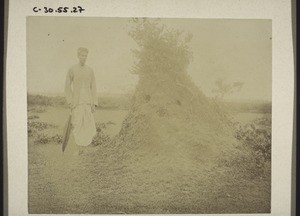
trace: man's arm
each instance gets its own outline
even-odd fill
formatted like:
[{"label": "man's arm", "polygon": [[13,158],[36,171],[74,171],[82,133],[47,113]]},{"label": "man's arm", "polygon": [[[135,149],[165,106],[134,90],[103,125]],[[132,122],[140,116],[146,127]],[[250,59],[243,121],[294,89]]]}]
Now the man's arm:
[{"label": "man's arm", "polygon": [[91,86],[92,98],[93,96],[92,100],[93,100],[92,102],[93,106],[98,106],[98,102],[97,93],[96,83],[94,73],[92,70],[92,77]]},{"label": "man's arm", "polygon": [[67,74],[65,84],[65,90],[66,98],[67,102],[70,107],[72,106],[72,94],[73,96],[72,89],[72,73],[71,69],[70,69]]}]

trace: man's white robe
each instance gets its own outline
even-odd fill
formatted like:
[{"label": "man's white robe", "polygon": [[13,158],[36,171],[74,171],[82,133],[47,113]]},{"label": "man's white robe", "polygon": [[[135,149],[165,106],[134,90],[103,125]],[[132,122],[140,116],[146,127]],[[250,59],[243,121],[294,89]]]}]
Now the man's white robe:
[{"label": "man's white robe", "polygon": [[73,133],[76,144],[80,146],[88,146],[92,141],[93,137],[96,133],[96,129],[95,124],[94,117],[91,111],[91,106],[93,105],[97,106],[96,84],[93,70],[87,66],[82,66],[78,64],[70,68],[66,78],[65,89],[67,102],[74,107],[72,111],[72,117]]}]

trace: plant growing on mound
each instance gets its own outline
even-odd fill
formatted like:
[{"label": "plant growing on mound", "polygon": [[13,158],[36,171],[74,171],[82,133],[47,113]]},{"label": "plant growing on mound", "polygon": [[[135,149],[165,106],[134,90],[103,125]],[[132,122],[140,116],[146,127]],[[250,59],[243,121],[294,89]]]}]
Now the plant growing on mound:
[{"label": "plant growing on mound", "polygon": [[173,29],[169,29],[164,25],[160,23],[159,19],[150,21],[145,18],[143,19],[134,19],[131,21],[137,25],[129,32],[130,37],[131,36],[141,49],[137,50],[138,49],[132,50],[133,53],[138,60],[135,64],[133,68],[132,72],[136,74],[147,74],[168,73],[175,74],[186,73],[186,70],[189,64],[192,59],[192,54],[188,46],[188,44],[192,38],[192,34],[184,35],[182,31],[177,30]]}]

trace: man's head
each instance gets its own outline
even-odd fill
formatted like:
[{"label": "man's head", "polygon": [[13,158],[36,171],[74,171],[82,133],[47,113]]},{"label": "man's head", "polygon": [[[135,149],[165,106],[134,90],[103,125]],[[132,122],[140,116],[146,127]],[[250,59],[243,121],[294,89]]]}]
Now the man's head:
[{"label": "man's head", "polygon": [[77,52],[78,56],[79,62],[81,65],[84,65],[86,61],[88,53],[88,49],[86,48],[81,47],[77,49],[79,50]]}]

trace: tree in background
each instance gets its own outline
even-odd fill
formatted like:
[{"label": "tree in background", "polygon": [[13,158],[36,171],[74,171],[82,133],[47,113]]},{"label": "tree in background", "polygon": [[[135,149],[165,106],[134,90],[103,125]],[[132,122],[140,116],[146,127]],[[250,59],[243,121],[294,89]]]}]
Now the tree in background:
[{"label": "tree in background", "polygon": [[229,96],[231,94],[235,92],[239,92],[242,88],[244,84],[243,82],[225,83],[226,82],[222,79],[217,79],[215,83],[216,87],[216,88],[211,91],[216,94],[216,99],[220,99],[223,100],[225,96]]}]

